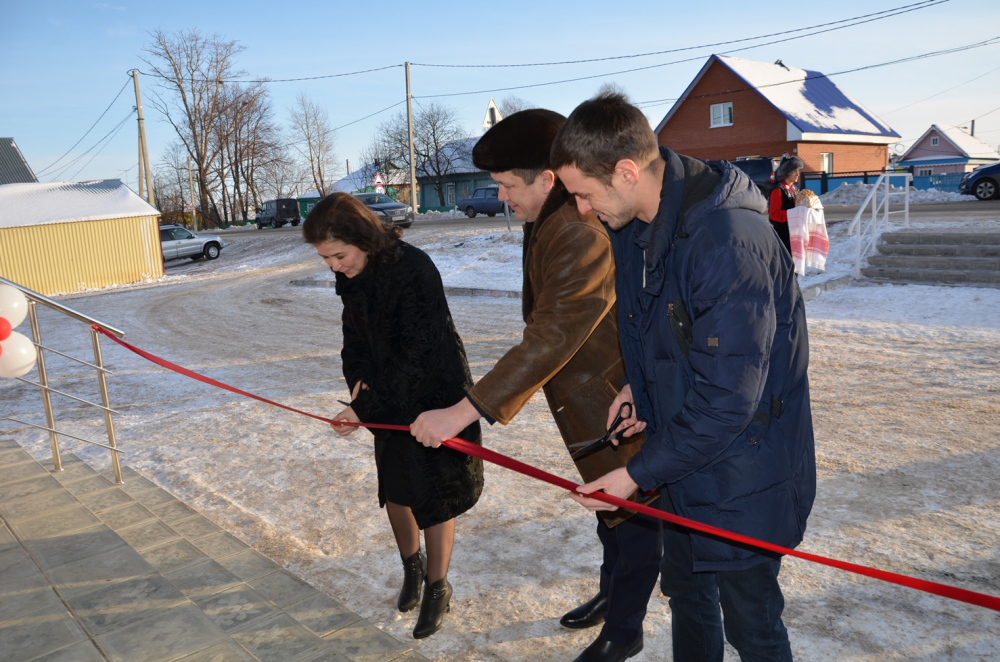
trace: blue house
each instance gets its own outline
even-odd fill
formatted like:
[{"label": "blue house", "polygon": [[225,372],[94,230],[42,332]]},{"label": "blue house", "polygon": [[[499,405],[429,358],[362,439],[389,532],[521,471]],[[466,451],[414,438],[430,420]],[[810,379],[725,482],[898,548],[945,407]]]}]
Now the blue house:
[{"label": "blue house", "polygon": [[475,188],[498,185],[487,172],[476,168],[472,163],[471,152],[479,138],[471,138],[453,141],[445,145],[435,159],[430,159],[419,165],[416,171],[419,186],[418,199],[420,204],[418,212],[435,211],[446,211],[454,209],[456,200],[469,196]]}]

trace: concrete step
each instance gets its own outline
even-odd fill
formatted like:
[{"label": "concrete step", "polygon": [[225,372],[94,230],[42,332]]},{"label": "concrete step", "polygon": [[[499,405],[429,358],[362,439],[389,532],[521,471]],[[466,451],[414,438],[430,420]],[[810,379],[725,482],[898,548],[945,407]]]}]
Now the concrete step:
[{"label": "concrete step", "polygon": [[888,243],[878,245],[878,252],[883,255],[899,255],[978,258],[993,257],[1000,257],[1000,245],[986,244],[977,245],[963,244],[919,244]]},{"label": "concrete step", "polygon": [[967,271],[1000,272],[1000,257],[964,257],[930,256],[896,255],[875,255],[868,258],[869,266],[874,267],[941,270],[952,271]]},{"label": "concrete step", "polygon": [[123,467],[125,485],[118,486],[72,454],[64,454],[64,472],[52,473],[12,442],[0,439],[0,650],[3,662],[39,662],[52,659],[92,662],[132,659],[187,662],[313,662],[377,660],[425,660],[409,644],[393,638],[256,551],[133,470]]},{"label": "concrete step", "polygon": [[959,284],[982,284],[994,286],[1000,286],[1000,272],[969,270],[948,270],[881,267],[868,267],[861,270],[863,275],[868,278],[896,282]]},{"label": "concrete step", "polygon": [[1000,246],[1000,233],[996,232],[931,232],[909,231],[899,231],[897,232],[886,232],[881,235],[881,242],[887,244],[924,244],[947,245],[985,245]]}]

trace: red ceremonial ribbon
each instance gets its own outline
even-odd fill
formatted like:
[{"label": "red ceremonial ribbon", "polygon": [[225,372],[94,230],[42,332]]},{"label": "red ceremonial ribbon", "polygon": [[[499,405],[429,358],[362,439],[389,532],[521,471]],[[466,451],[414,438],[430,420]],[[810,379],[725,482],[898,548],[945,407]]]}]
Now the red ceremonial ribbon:
[{"label": "red ceremonial ribbon", "polygon": [[[572,492],[690,529],[728,540],[823,565],[1000,612],[1000,598],[985,594],[791,549],[685,518],[602,492],[585,494],[578,491],[580,485],[504,455],[461,439],[453,438],[443,441],[442,445]],[[314,419],[337,425],[404,431],[409,431],[409,426],[400,425],[355,423],[334,420],[290,407],[236,388],[194,372],[144,351],[121,340],[94,324],[93,328],[127,349],[160,366],[201,382]]]}]

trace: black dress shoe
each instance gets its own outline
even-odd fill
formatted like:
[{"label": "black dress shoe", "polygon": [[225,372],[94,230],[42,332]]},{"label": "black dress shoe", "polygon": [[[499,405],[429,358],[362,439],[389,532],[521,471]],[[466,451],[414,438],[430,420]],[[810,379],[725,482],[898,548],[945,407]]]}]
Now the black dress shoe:
[{"label": "black dress shoe", "polygon": [[419,550],[410,557],[403,560],[404,572],[404,582],[398,597],[397,605],[400,612],[407,612],[416,607],[420,600],[422,585],[424,581],[426,563]]},{"label": "black dress shoe", "polygon": [[595,626],[604,622],[604,615],[608,607],[608,598],[599,593],[595,598],[565,614],[560,620],[560,624],[566,628],[575,629],[583,629]]},{"label": "black dress shoe", "polygon": [[643,648],[643,638],[641,634],[632,644],[619,644],[611,642],[600,636],[578,656],[574,662],[622,662],[638,654]]},{"label": "black dress shoe", "polygon": [[450,610],[450,599],[452,595],[452,587],[445,577],[428,585],[423,597],[417,622],[413,631],[413,638],[418,639],[428,637],[436,632],[442,627],[444,614]]}]

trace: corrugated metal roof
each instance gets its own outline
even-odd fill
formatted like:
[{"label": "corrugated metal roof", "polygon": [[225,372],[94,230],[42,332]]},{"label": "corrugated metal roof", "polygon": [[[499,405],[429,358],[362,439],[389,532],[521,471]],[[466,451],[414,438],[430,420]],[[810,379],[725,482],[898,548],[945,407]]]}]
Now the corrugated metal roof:
[{"label": "corrugated metal roof", "polygon": [[[971,159],[1000,160],[1000,154],[978,138],[971,135],[963,129],[958,127],[933,124],[900,158],[900,162],[909,160],[916,161],[920,159],[908,159],[909,155],[918,148],[930,132],[935,131],[953,145],[954,151],[950,154],[966,157]],[[922,157],[923,158],[947,158],[949,154],[945,146],[940,146],[936,151],[940,152],[940,156]]]},{"label": "corrugated metal roof", "polygon": [[5,228],[134,217],[160,216],[160,212],[143,200],[117,179],[75,182],[23,183],[0,185],[0,229]]},{"label": "corrugated metal roof", "polygon": [[0,138],[0,185],[19,183],[36,183],[38,180],[16,145],[13,138]]}]

